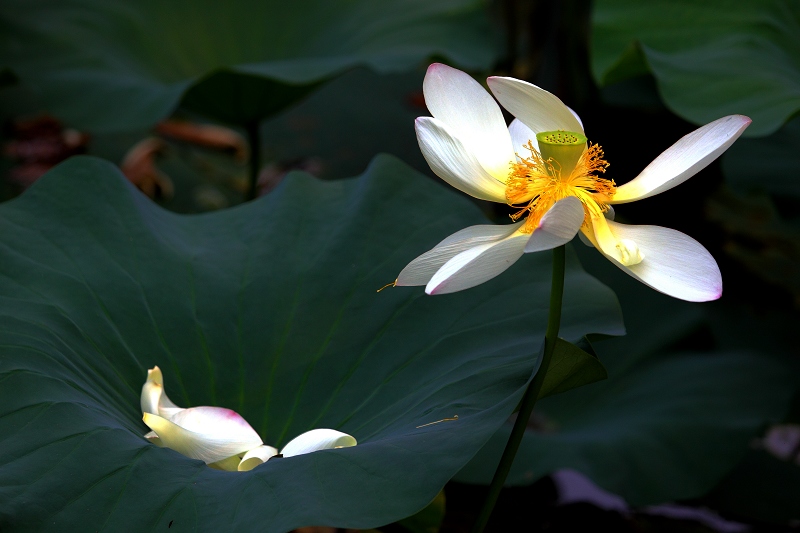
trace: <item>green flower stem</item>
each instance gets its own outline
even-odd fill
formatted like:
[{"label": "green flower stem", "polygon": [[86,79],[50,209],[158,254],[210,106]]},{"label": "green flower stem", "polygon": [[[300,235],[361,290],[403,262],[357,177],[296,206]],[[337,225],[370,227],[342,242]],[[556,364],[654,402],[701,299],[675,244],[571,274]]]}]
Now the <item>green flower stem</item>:
[{"label": "green flower stem", "polygon": [[259,173],[260,155],[260,121],[254,121],[246,124],[245,127],[250,149],[248,174],[249,172],[249,177],[246,201],[253,200],[257,194],[257,185]]},{"label": "green flower stem", "polygon": [[472,533],[481,533],[488,522],[496,502],[513,463],[516,454],[523,438],[526,426],[538,397],[553,354],[560,326],[562,301],[565,271],[565,247],[561,246],[554,249],[549,313],[545,339],[545,345],[540,365],[535,375],[525,392],[510,436],[490,485],[488,494],[477,520],[472,529]]}]

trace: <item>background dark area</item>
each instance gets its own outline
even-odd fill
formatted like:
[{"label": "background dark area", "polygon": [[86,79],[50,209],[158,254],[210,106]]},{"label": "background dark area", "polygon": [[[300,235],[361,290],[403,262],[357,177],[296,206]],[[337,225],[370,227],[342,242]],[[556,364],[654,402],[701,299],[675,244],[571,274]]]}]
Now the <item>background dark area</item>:
[{"label": "background dark area", "polygon": [[[660,348],[661,352],[692,350],[713,357],[721,350],[747,349],[784,362],[795,374],[800,368],[795,333],[800,320],[800,210],[795,195],[738,185],[726,175],[721,158],[681,186],[644,201],[618,206],[617,221],[674,228],[701,242],[718,262],[724,279],[724,294],[720,301],[700,305],[702,317],[693,327]],[[606,176],[621,185],[636,176],[651,160],[698,125],[685,121],[664,105],[656,79],[649,73],[599,88],[590,66],[591,1],[535,2],[500,0],[488,4],[486,14],[502,52],[490,71],[470,71],[481,82],[489,75],[506,75],[524,79],[553,92],[581,116],[588,139],[602,146],[610,166]],[[388,152],[437,181],[419,151],[414,132],[414,117],[428,115],[421,89],[427,63],[403,73],[379,73],[367,67],[353,68],[323,84],[297,103],[260,123],[261,193],[266,195],[290,170],[303,170],[328,181],[361,174],[376,153]],[[752,447],[741,451],[742,461],[707,494],[679,502],[686,506],[706,509],[757,531],[800,531],[800,465]],[[547,476],[525,487],[505,488],[494,514],[489,531],[575,531],[604,530],[625,532],[714,531],[712,527],[691,519],[683,520],[653,515],[645,508],[634,508],[626,515],[588,503],[562,503],[553,480]],[[171,181],[175,193],[153,197],[166,208],[181,213],[194,213],[237,205],[245,197],[248,171],[245,159],[233,157],[231,146],[201,147],[195,142],[161,136],[164,145],[154,158],[155,168]],[[89,134],[74,147],[50,146],[43,135],[32,134],[26,149],[40,154],[47,165],[77,153],[90,153],[119,164],[132,146],[152,133],[151,129],[125,132]],[[630,334],[642,301],[652,297],[657,308],[660,295],[637,296],[645,289],[577,240],[573,244],[585,269],[618,292]],[[20,122],[48,113],[32,91],[6,71],[0,97],[4,146],[21,141]],[[487,490],[482,486],[453,481],[444,488],[447,504],[440,533],[467,531]],[[7,200],[21,193],[28,184],[19,178],[24,159],[7,147],[0,163],[0,199]],[[773,420],[784,425],[800,425],[800,398],[796,393],[782,420]],[[475,201],[498,224],[507,221],[511,208]],[[202,115],[181,107],[173,116],[198,123],[215,123]],[[246,146],[247,129],[227,124]],[[406,527],[394,524],[381,531],[409,531]],[[763,436],[769,429],[766,422],[759,436]]]}]

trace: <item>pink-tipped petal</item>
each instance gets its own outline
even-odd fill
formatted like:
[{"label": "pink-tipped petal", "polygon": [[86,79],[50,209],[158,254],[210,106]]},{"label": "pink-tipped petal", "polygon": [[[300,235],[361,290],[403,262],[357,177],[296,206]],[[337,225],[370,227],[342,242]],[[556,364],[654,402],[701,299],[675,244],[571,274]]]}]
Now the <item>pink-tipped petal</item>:
[{"label": "pink-tipped petal", "polygon": [[171,420],[149,413],[144,413],[143,420],[158,436],[164,446],[175,450],[193,459],[200,459],[207,463],[214,463],[249,450],[263,444],[259,436],[239,414],[231,410],[215,407],[196,407],[183,410],[174,415]]},{"label": "pink-tipped petal", "polygon": [[434,117],[444,123],[447,127],[466,147],[489,174],[500,180],[504,180],[508,173],[508,164],[513,158],[513,151],[505,121],[499,106],[487,91],[476,81],[464,72],[436,62],[428,68],[423,84],[426,105]]},{"label": "pink-tipped petal", "polygon": [[464,251],[452,258],[439,269],[427,284],[426,293],[432,295],[452,293],[473,287],[492,279],[507,269],[522,256],[526,244],[531,235],[517,230],[510,235],[498,241],[478,245]]},{"label": "pink-tipped petal", "polygon": [[[418,142],[423,155],[434,173],[452,186],[476,198],[497,202],[505,203],[505,185],[487,172],[472,153],[463,145],[459,139],[452,135],[444,123],[434,118],[426,117],[421,117],[416,120],[415,126]],[[509,158],[506,164],[506,174],[508,169]]]},{"label": "pink-tipped petal", "polygon": [[603,252],[617,266],[635,278],[654,289],[670,296],[687,301],[700,302],[718,299],[722,293],[722,283],[721,274],[716,262],[709,252],[698,242],[685,234],[672,229],[656,226],[633,226],[607,221],[608,226],[615,239],[635,243],[644,258],[637,264],[625,266],[608,254]]},{"label": "pink-tipped petal", "polygon": [[731,115],[719,119],[703,126],[683,137],[654,160],[634,179],[618,187],[610,203],[618,204],[630,202],[653,196],[679,185],[707,166],[732,145],[752,121],[748,117],[740,115]]},{"label": "pink-tipped petal", "polygon": [[575,114],[554,95],[543,89],[524,81],[508,77],[491,77],[487,80],[490,88],[495,96],[502,106],[528,126],[534,132],[539,133],[548,131],[563,130],[583,133],[583,128]]},{"label": "pink-tipped petal", "polygon": [[576,197],[567,197],[555,203],[541,219],[539,225],[532,234],[524,249],[525,253],[537,252],[552,249],[571,241],[575,236],[583,223],[585,215],[583,205]]},{"label": "pink-tipped petal", "polygon": [[439,243],[432,249],[416,258],[403,269],[395,282],[396,286],[409,286],[426,285],[437,271],[449,260],[464,251],[479,245],[498,241],[514,233],[524,222],[520,222],[512,225],[476,225],[461,230],[451,235]]},{"label": "pink-tipped petal", "polygon": [[304,433],[287,443],[281,451],[284,458],[309,453],[320,450],[349,447],[357,445],[356,439],[350,435],[331,429],[316,429]]}]

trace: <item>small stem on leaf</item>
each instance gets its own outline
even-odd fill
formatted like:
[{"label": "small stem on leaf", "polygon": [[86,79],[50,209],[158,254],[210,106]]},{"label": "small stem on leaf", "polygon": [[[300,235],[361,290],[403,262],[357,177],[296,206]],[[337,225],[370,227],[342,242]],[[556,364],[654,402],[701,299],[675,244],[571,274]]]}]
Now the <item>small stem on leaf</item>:
[{"label": "small stem on leaf", "polygon": [[565,247],[561,246],[554,249],[549,313],[543,353],[537,370],[525,392],[510,436],[490,485],[486,499],[477,520],[472,529],[472,533],[481,533],[488,522],[501,490],[512,466],[516,454],[524,436],[526,426],[542,387],[554,350],[560,326],[562,301],[565,272]]}]

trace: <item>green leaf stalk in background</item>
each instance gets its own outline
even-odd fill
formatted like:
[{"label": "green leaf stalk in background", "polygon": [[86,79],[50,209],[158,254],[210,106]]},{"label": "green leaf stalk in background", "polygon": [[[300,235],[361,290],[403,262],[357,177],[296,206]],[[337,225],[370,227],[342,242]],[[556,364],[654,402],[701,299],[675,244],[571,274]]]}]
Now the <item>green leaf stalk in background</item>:
[{"label": "green leaf stalk in background", "polygon": [[[492,435],[514,409],[533,370],[533,357],[545,330],[550,265],[548,254],[529,254],[500,277],[470,291],[431,299],[418,290],[394,288],[375,293],[411,259],[457,229],[487,220],[472,203],[421,176],[393,158],[380,155],[360,178],[325,183],[302,173],[291,174],[274,193],[236,208],[199,216],[181,216],[163,210],[134,190],[111,164],[92,158],[74,158],[54,169],[19,198],[0,205],[0,316],[0,530],[21,531],[196,529],[280,532],[311,524],[366,528],[395,521],[421,510]],[[307,429],[330,426],[357,437],[359,446],[270,461],[249,472],[223,472],[145,441],[138,396],[148,367],[160,365],[171,399],[184,406],[215,405],[236,409],[266,441],[279,446]],[[561,337],[575,343],[589,333],[618,334],[623,330],[615,294],[582,270],[573,254],[568,254]],[[458,414],[458,420],[429,424]]]},{"label": "green leaf stalk in background", "polygon": [[8,0],[0,10],[0,64],[11,69],[23,83],[37,90],[47,110],[71,126],[93,132],[145,129],[170,115],[180,104],[215,119],[239,125],[251,124],[271,115],[303,97],[318,84],[355,66],[367,66],[381,73],[411,70],[431,55],[440,55],[467,69],[489,69],[496,55],[495,43],[480,1],[470,0],[374,2],[370,0],[285,2],[277,0],[216,2],[212,0],[160,2],[156,0],[109,2],[94,0],[44,1],[31,5],[23,0]]},{"label": "green leaf stalk in background", "polygon": [[596,358],[571,343],[558,337],[560,328],[564,287],[566,256],[565,246],[563,245],[552,250],[553,262],[547,327],[543,345],[538,358],[536,369],[527,387],[520,403],[518,412],[501,457],[490,483],[487,496],[472,529],[473,533],[482,533],[490,518],[502,488],[506,481],[526,432],[526,425],[536,404],[539,399],[606,378],[606,371]]},{"label": "green leaf stalk in background", "polygon": [[761,0],[745,2],[734,0],[653,0],[646,2],[631,0],[597,0],[594,4],[592,20],[591,60],[594,77],[601,86],[614,83],[649,72],[655,77],[659,92],[666,105],[679,116],[696,124],[704,124],[728,114],[744,114],[754,119],[744,136],[763,136],[774,132],[800,110],[800,11],[797,0]]},{"label": "green leaf stalk in background", "polygon": [[489,520],[496,502],[505,483],[525,433],[526,420],[530,417],[537,400],[543,395],[543,386],[554,358],[555,350],[559,343],[558,335],[560,328],[565,276],[566,259],[565,246],[561,245],[552,250],[552,267],[550,297],[546,333],[534,373],[522,397],[517,415],[490,484],[485,501],[471,530],[474,533],[482,533]]},{"label": "green leaf stalk in background", "polygon": [[[509,477],[508,485],[528,485],[551,472],[566,468],[580,471],[602,487],[625,498],[631,505],[645,505],[703,496],[742,460],[753,438],[769,423],[781,420],[795,388],[791,367],[777,354],[754,352],[745,345],[705,352],[670,346],[707,326],[704,306],[678,301],[652,291],[644,291],[621,273],[614,277],[614,267],[598,262],[596,266],[614,284],[625,312],[627,336],[593,344],[608,371],[609,379],[539,401]],[[507,423],[456,477],[457,482],[486,483],[490,478],[512,426]],[[696,338],[685,345],[697,346]],[[592,249],[584,256],[590,261]]]}]

